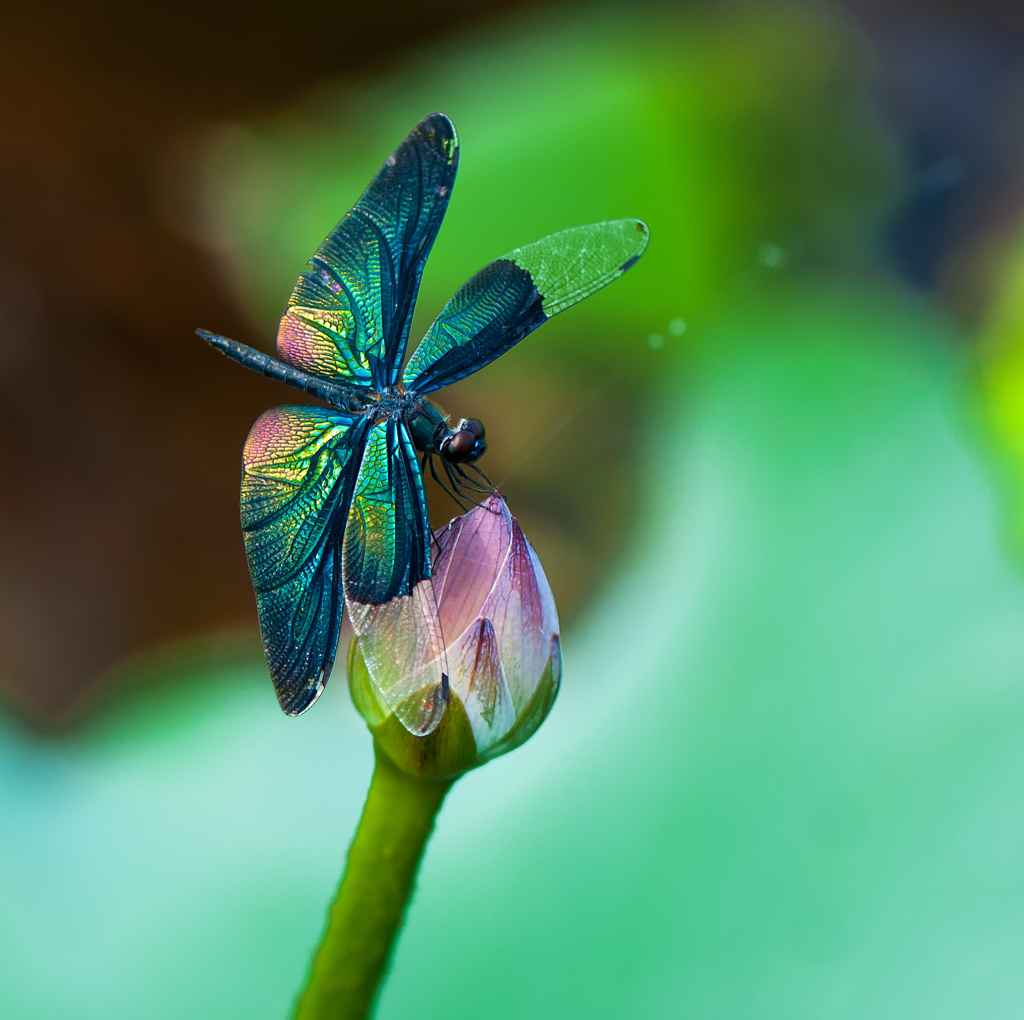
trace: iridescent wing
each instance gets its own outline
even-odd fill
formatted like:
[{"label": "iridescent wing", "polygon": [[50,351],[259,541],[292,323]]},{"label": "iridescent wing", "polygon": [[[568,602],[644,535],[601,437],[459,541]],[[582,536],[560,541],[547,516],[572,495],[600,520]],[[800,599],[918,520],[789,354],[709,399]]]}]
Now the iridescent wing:
[{"label": "iridescent wing", "polygon": [[456,292],[427,332],[405,368],[401,381],[413,391],[430,392],[452,383],[493,361],[548,319],[607,285],[635,264],[648,245],[649,229],[640,220],[624,219],[567,229],[507,253],[478,272]]},{"label": "iridescent wing", "polygon": [[458,165],[458,139],[453,125],[443,114],[435,113],[423,119],[382,166],[358,202],[327,237],[298,279],[279,327],[277,344],[280,360],[325,379],[378,389],[394,383],[405,351],[409,328],[423,268],[447,207]]},{"label": "iridescent wing", "polygon": [[366,604],[380,604],[409,593],[418,582],[430,576],[430,532],[422,480],[411,438],[404,424],[394,419],[386,419],[373,426],[368,432],[348,515],[344,541],[344,572],[346,597]]},{"label": "iridescent wing", "polygon": [[369,429],[347,518],[342,563],[346,604],[370,676],[393,711],[411,733],[430,733],[439,724],[448,697],[444,646],[430,574],[430,533],[421,476],[411,438],[402,422],[388,418]]},{"label": "iridescent wing", "polygon": [[342,534],[367,432],[366,419],[312,406],[295,405],[274,408],[264,413],[254,425],[244,446],[241,497],[241,517],[246,550],[256,598],[267,661],[282,710],[295,716],[308,709],[322,691],[334,663],[342,617]]}]

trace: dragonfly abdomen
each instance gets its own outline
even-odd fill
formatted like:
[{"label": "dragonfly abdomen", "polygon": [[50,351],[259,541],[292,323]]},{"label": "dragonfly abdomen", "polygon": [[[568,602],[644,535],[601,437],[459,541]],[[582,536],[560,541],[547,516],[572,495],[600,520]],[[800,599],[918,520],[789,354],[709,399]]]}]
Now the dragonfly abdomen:
[{"label": "dragonfly abdomen", "polygon": [[233,360],[254,371],[319,398],[332,405],[346,411],[357,413],[363,409],[366,403],[365,397],[354,389],[324,380],[286,364],[262,352],[225,337],[200,329],[195,332],[212,346]]}]

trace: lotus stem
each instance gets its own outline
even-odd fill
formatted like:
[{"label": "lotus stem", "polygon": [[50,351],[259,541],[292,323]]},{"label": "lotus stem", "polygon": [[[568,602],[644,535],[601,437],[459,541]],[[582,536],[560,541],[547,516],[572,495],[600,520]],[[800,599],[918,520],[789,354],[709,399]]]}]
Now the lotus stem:
[{"label": "lotus stem", "polygon": [[371,1015],[411,895],[422,854],[452,780],[423,780],[399,770],[375,744],[375,767],[360,823],[350,848],[343,877],[329,914],[326,930],[310,968],[309,979],[298,1000],[293,1020],[361,1020]]}]

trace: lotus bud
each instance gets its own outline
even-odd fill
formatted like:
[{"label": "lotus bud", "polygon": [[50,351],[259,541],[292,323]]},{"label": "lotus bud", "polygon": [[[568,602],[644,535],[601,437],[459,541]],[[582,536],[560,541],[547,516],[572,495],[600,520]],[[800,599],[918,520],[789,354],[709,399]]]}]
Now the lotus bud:
[{"label": "lotus bud", "polygon": [[355,639],[349,654],[349,681],[355,706],[365,718],[380,748],[402,769],[424,778],[452,778],[520,745],[534,733],[551,709],[560,684],[561,660],[557,615],[552,594],[540,562],[503,500],[497,493],[435,534],[437,550],[433,568],[433,581],[448,667],[449,699],[439,726],[427,736],[414,736],[400,723],[372,683]]}]

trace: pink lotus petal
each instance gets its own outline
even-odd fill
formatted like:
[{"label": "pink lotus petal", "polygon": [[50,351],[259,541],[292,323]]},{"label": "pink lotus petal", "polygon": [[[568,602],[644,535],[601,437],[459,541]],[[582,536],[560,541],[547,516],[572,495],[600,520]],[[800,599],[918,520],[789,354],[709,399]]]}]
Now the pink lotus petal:
[{"label": "pink lotus petal", "polygon": [[553,599],[539,560],[503,500],[495,494],[482,506],[456,520],[440,537],[441,550],[435,575],[440,592],[440,613],[447,646],[451,647],[486,619],[493,627],[505,685],[516,713],[521,712],[530,700],[550,655],[552,637],[558,633],[558,622]]},{"label": "pink lotus petal", "polygon": [[495,631],[490,621],[484,618],[467,630],[454,648],[449,650],[449,663],[454,688],[462,701],[472,728],[478,751],[482,752],[498,741],[514,724],[516,715],[503,672]]},{"label": "pink lotus petal", "polygon": [[493,495],[480,506],[458,518],[436,535],[440,550],[434,568],[434,584],[439,602],[440,621],[447,643],[453,644],[482,616],[481,609],[504,568],[512,541],[513,521],[503,500]]}]

